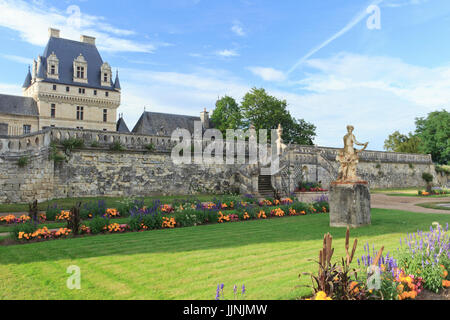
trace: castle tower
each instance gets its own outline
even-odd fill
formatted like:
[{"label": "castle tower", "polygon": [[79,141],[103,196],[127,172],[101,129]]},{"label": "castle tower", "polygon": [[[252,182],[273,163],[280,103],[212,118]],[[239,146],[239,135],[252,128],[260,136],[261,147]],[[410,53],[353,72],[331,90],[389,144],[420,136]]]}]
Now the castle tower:
[{"label": "castle tower", "polygon": [[38,105],[39,119],[38,130],[48,127],[58,127],[116,131],[117,112],[121,99],[120,84],[117,73],[113,83],[111,66],[103,61],[97,48],[94,37],[82,35],[80,41],[76,41],[60,38],[60,30],[49,28],[49,40],[42,56],[38,56],[33,65],[32,70],[28,72],[23,86],[24,96],[33,98]]}]

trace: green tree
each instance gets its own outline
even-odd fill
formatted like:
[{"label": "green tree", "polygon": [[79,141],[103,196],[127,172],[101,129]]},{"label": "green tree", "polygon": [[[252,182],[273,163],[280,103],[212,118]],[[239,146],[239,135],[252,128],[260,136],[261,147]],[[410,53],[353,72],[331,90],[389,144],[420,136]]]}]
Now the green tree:
[{"label": "green tree", "polygon": [[410,132],[408,136],[400,133],[399,131],[395,131],[393,134],[389,135],[388,139],[386,139],[384,145],[384,149],[388,151],[408,153],[421,153],[419,146],[420,146],[421,140],[418,136],[411,133]]},{"label": "green tree", "polygon": [[440,164],[446,164],[450,162],[450,113],[445,110],[428,113],[427,118],[416,118],[416,134],[421,139],[420,150],[424,153],[431,154],[434,161]]},{"label": "green tree", "polygon": [[283,128],[283,139],[286,143],[293,142],[293,143],[309,145],[313,144],[313,140],[316,135],[315,131],[316,127],[302,119],[298,119],[293,118],[287,109],[287,104],[286,100],[280,100],[275,97],[268,95],[264,89],[254,88],[244,96],[241,105],[241,111],[244,121],[243,120],[244,129],[248,129],[252,123],[256,130],[265,129],[276,129],[280,123]]},{"label": "green tree", "polygon": [[238,129],[242,127],[242,116],[240,108],[233,97],[225,96],[216,101],[216,106],[211,116],[211,120],[215,128],[218,129],[225,135],[227,129]]}]

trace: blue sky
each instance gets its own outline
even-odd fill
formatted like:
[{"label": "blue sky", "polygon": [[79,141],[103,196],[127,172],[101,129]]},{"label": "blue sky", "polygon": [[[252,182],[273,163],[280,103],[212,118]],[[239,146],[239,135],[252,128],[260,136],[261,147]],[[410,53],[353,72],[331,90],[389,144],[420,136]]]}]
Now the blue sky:
[{"label": "blue sky", "polygon": [[[406,133],[414,129],[414,118],[448,106],[450,98],[450,0],[317,0],[288,0],[278,1],[232,0],[102,1],[0,0],[0,93],[20,94],[28,64],[43,51],[48,38],[47,27],[59,28],[63,38],[78,39],[81,33],[96,36],[103,59],[119,70],[122,87],[122,105],[119,110],[132,128],[143,110],[196,115],[205,107],[211,111],[218,97],[228,94],[239,100],[251,87],[265,87],[270,94],[287,100],[290,112],[297,118],[302,118],[317,125],[316,145],[340,147],[346,124],[353,124],[359,141],[370,141],[369,149],[382,150],[384,139],[396,129]],[[368,29],[367,22],[375,11],[365,12],[372,3],[379,7],[381,25],[379,29]]]}]

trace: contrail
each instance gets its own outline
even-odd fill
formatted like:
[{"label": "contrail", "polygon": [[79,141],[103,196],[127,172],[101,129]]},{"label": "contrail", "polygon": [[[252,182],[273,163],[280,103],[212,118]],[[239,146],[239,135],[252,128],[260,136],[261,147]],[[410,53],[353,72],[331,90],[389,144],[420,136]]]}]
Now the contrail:
[{"label": "contrail", "polygon": [[[325,41],[311,50],[304,56],[299,60],[297,62],[293,67],[291,67],[287,73],[287,75],[291,73],[302,64],[309,58],[321,49],[326,46],[330,43],[343,35],[350,30],[368,15],[367,11],[367,7],[358,14],[342,29]],[[385,0],[377,0],[372,2],[369,6],[372,5],[378,5]]]}]

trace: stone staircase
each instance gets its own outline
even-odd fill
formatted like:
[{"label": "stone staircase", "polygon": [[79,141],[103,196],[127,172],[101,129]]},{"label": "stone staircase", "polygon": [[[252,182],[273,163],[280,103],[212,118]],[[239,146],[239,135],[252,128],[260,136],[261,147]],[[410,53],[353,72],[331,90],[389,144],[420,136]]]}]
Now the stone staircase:
[{"label": "stone staircase", "polygon": [[258,192],[261,197],[274,197],[274,190],[272,186],[271,177],[270,175],[259,175],[258,180]]}]

